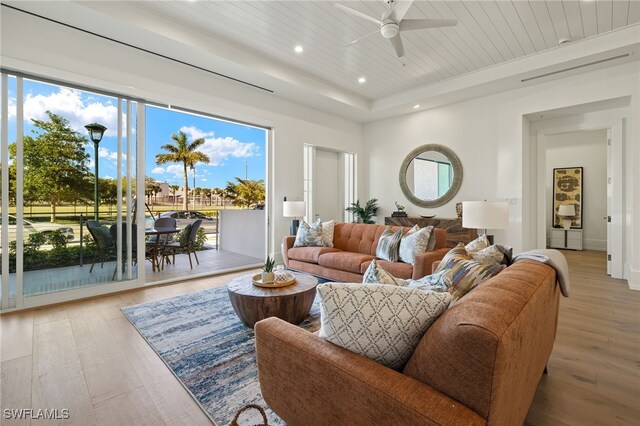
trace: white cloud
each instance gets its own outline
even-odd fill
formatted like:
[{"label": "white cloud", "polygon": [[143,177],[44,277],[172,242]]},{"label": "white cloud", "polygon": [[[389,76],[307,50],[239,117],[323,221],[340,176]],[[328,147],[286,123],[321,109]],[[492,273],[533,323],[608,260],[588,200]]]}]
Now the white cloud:
[{"label": "white cloud", "polygon": [[205,132],[193,126],[184,126],[180,128],[180,131],[184,132],[187,136],[189,136],[191,140],[196,139],[209,137],[213,137],[214,136],[214,132]]},{"label": "white cloud", "polygon": [[47,120],[46,110],[60,115],[70,121],[70,127],[84,135],[86,132],[85,125],[93,122],[97,122],[107,127],[106,136],[117,136],[117,106],[109,102],[103,103],[90,99],[82,99],[82,92],[77,90],[65,88],[60,88],[58,92],[55,92],[48,95],[38,94],[27,94],[24,101],[24,121],[34,119]]},{"label": "white cloud", "polygon": [[151,173],[156,174],[161,174],[165,173],[165,169],[162,167],[155,167],[151,172]]},{"label": "white cloud", "polygon": [[197,149],[206,154],[210,160],[209,165],[214,166],[222,166],[229,157],[236,158],[246,158],[259,155],[259,148],[257,144],[241,142],[232,137],[218,138],[214,138],[214,132],[206,132],[192,126],[188,127],[185,126],[179,129],[189,136],[191,140],[199,138],[204,138],[206,142]]}]

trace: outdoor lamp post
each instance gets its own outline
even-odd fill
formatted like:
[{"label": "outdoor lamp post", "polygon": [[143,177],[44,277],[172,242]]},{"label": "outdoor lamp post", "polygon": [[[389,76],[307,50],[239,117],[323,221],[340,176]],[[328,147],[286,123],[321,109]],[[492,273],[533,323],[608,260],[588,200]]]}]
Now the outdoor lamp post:
[{"label": "outdoor lamp post", "polygon": [[94,161],[95,167],[94,190],[94,219],[98,222],[98,210],[99,206],[98,189],[98,147],[101,140],[107,128],[100,124],[94,122],[85,126],[89,133],[90,138],[94,144]]},{"label": "outdoor lamp post", "polygon": [[193,173],[193,187],[192,191],[193,197],[193,209],[195,212],[196,208],[196,195],[195,191],[196,185],[196,177],[195,166],[196,165],[192,164],[189,166]]}]

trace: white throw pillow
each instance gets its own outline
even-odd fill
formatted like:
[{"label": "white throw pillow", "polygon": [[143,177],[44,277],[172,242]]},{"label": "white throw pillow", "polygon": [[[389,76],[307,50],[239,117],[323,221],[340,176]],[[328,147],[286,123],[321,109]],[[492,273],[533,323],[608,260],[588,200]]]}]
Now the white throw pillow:
[{"label": "white throw pillow", "polygon": [[322,247],[323,245],[322,224],[319,218],[310,226],[306,221],[302,221],[299,227],[294,244],[294,247]]},{"label": "white throw pillow", "polygon": [[491,245],[483,249],[473,252],[469,252],[469,253],[473,259],[479,262],[487,264],[495,264],[502,263],[505,256],[498,246],[494,245]]},{"label": "white throw pillow", "polygon": [[436,319],[447,309],[451,296],[448,292],[434,292],[397,286],[332,283],[319,284],[317,290],[320,298],[321,314],[321,325],[319,336],[339,346],[369,358],[391,368],[399,369],[407,362],[425,332]]},{"label": "white throw pillow", "polygon": [[322,222],[322,239],[324,247],[333,247],[333,240],[335,223],[334,219],[326,222]]},{"label": "white throw pillow", "polygon": [[432,232],[433,232],[433,226],[429,226],[424,228],[420,228],[416,225],[403,236],[400,242],[399,257],[402,262],[414,264],[416,255],[425,252]]},{"label": "white throw pillow", "polygon": [[482,234],[472,241],[465,245],[465,249],[469,254],[477,252],[486,248],[490,245],[486,234]]},{"label": "white throw pillow", "polygon": [[374,258],[366,270],[363,276],[363,284],[381,284],[407,286],[407,281],[403,279],[395,277],[378,264]]}]

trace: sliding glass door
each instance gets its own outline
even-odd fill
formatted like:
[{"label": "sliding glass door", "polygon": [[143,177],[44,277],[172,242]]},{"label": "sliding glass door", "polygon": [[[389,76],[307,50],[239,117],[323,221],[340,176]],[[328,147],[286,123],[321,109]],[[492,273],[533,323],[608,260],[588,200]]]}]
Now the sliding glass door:
[{"label": "sliding glass door", "polygon": [[66,300],[70,297],[64,292],[73,292],[77,298],[111,290],[95,290],[101,286],[127,287],[126,282],[135,283],[138,275],[135,212],[137,133],[140,109],[134,101],[14,75],[2,73],[2,221],[0,243],[2,247],[2,309]]}]

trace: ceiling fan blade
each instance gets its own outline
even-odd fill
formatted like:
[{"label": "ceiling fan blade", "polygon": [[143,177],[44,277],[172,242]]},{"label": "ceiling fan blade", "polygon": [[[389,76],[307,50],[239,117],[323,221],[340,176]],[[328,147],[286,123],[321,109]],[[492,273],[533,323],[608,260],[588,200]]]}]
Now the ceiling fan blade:
[{"label": "ceiling fan blade", "polygon": [[414,0],[394,0],[394,6],[389,10],[385,14],[385,19],[390,18],[397,23],[401,21],[408,11]]},{"label": "ceiling fan blade", "polygon": [[345,6],[341,4],[335,3],[334,6],[349,14],[368,20],[379,25],[382,25],[382,21],[351,8]]},{"label": "ceiling fan blade", "polygon": [[406,19],[399,22],[399,27],[400,31],[405,31],[422,29],[442,27],[453,26],[457,25],[458,20],[454,19]]},{"label": "ceiling fan blade", "polygon": [[370,33],[360,37],[359,38],[348,43],[343,46],[343,47],[347,47],[351,45],[355,44],[360,41],[372,35],[377,34],[381,31],[377,29],[377,30],[374,31]]},{"label": "ceiling fan blade", "polygon": [[404,56],[404,49],[402,41],[400,34],[399,34],[394,37],[389,39],[396,53],[399,58]]}]

